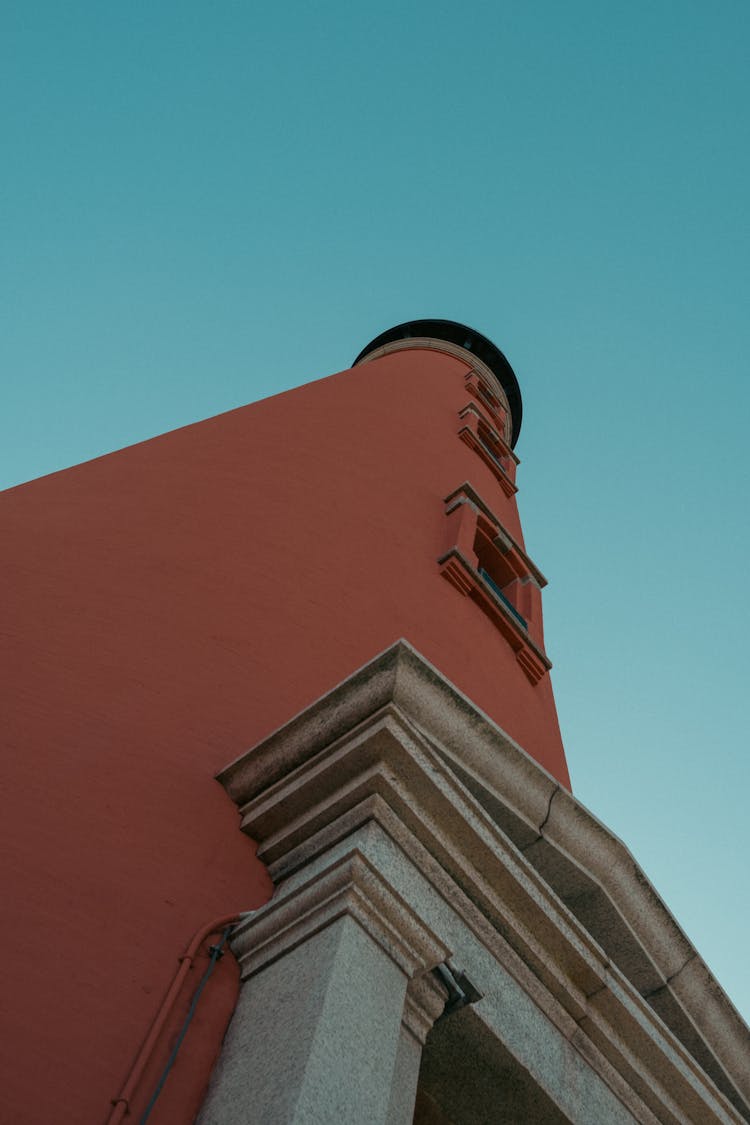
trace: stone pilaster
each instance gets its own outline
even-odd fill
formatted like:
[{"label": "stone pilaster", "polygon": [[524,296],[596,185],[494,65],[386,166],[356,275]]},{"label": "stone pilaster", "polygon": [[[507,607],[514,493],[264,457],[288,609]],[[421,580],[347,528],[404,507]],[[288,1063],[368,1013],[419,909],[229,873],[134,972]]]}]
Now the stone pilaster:
[{"label": "stone pilaster", "polygon": [[240,997],[200,1120],[200,1125],[306,1125],[366,1121],[375,1125],[411,1125],[422,1045],[432,1023],[444,1008],[445,991],[426,974],[450,952],[394,889],[364,850],[372,831],[343,854],[323,853],[281,884],[275,897],[264,907],[245,918],[233,935],[232,948],[240,964],[243,984]]}]

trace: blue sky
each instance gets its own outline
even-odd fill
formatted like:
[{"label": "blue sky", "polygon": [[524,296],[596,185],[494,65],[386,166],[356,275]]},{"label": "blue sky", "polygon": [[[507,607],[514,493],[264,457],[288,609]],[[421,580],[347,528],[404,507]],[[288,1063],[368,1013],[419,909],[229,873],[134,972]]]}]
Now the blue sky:
[{"label": "blue sky", "polygon": [[346,367],[369,339],[399,321],[428,315],[463,320],[495,340],[515,366],[524,397],[519,500],[530,554],[550,579],[544,613],[556,695],[576,794],[624,839],[746,1018],[750,1015],[747,962],[748,618],[748,320],[750,11],[743,0],[539,3],[201,4],[177,3],[7,5],[0,20],[0,364],[0,485],[6,487]]}]

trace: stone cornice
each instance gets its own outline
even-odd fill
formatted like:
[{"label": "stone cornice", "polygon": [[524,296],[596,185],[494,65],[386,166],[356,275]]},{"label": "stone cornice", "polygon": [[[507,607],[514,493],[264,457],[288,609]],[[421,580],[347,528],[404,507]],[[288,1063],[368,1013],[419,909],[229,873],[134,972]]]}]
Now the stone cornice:
[{"label": "stone cornice", "polygon": [[[581,1029],[589,1027],[593,1043],[606,1054],[609,1031],[596,1021],[618,1022],[626,1039],[658,1038],[658,1026],[669,1027],[663,1050],[696,1060],[687,1067],[702,1090],[703,1070],[744,1114],[750,1103],[750,1033],[623,844],[418,654],[402,640],[222,772],[219,779],[243,811],[246,830],[262,841],[261,851],[278,875],[291,875],[298,864],[355,826],[357,816],[395,824],[390,834],[406,831],[465,891],[560,1000]],[[544,946],[565,949],[563,976],[554,981]],[[490,905],[499,885],[512,908],[506,925]],[[493,891],[480,889],[491,872]],[[428,757],[433,762],[429,769],[414,764]],[[422,782],[408,781],[415,768]],[[295,804],[295,793],[307,795]]]},{"label": "stone cornice", "polygon": [[517,842],[527,846],[539,838],[538,826],[545,821],[552,798],[560,784],[406,642],[401,640],[388,649],[220,772],[216,777],[237,805],[243,806],[296,767],[392,701],[440,747],[461,747],[458,757],[451,756],[451,767],[464,766],[469,787],[477,782],[488,759],[496,759],[504,780],[503,796],[489,810],[498,824]]},{"label": "stone cornice", "polygon": [[243,980],[290,951],[337,918],[349,914],[383,948],[409,978],[430,969],[448,957],[449,951],[388,884],[371,862],[355,849],[301,885],[287,887],[262,910],[255,912],[239,924],[232,936],[232,948],[240,964]]}]

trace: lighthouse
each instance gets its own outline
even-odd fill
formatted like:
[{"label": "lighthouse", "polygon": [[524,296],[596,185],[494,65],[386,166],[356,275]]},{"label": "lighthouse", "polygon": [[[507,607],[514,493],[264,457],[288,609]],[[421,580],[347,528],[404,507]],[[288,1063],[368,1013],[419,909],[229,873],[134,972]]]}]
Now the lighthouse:
[{"label": "lighthouse", "polygon": [[452,320],[415,320],[378,334],[345,371],[10,490],[0,497],[7,604],[4,621],[8,846],[3,851],[4,900],[22,922],[0,1020],[15,1054],[3,1077],[4,1115],[17,1123],[148,1120],[152,1125],[410,1124],[704,1122],[750,1121],[749,1031],[622,842],[575,799],[559,730],[542,619],[544,564],[525,541],[518,510],[522,392],[510,362],[485,335]]}]

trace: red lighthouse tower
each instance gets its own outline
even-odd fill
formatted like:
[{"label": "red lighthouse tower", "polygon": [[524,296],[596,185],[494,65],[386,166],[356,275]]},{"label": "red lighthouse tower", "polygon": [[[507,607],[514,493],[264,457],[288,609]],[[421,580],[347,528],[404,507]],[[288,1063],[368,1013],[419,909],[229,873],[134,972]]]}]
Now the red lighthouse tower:
[{"label": "red lighthouse tower", "polygon": [[[625,849],[572,798],[551,687],[541,614],[542,573],[526,551],[516,501],[521,395],[508,360],[485,336],[451,321],[405,323],[375,339],[346,371],[14,489],[0,497],[7,604],[3,633],[8,779],[3,887],[23,931],[4,992],[3,1036],[15,1049],[2,1083],[3,1115],[15,1123],[147,1120],[153,1125],[317,1122],[506,1121],[740,1121],[750,1094],[741,1059],[748,1033]],[[192,1017],[191,1000],[225,928],[234,954],[217,964]]]}]

